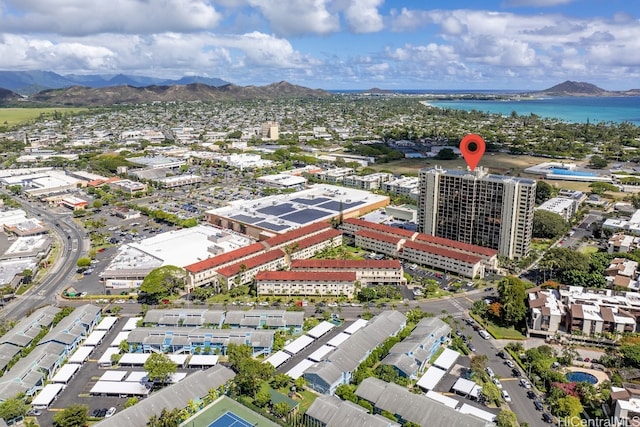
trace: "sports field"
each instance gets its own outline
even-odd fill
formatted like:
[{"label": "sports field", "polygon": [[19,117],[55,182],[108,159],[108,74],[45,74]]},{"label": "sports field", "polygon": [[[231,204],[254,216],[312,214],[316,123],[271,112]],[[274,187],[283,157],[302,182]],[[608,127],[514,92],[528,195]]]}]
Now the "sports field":
[{"label": "sports field", "polygon": [[0,125],[11,126],[23,123],[26,123],[41,116],[51,116],[56,112],[63,114],[74,114],[88,109],[84,108],[0,108]]},{"label": "sports field", "polygon": [[257,413],[236,402],[228,397],[222,396],[198,413],[181,424],[184,427],[245,427],[249,426],[272,427],[278,427],[278,425]]}]

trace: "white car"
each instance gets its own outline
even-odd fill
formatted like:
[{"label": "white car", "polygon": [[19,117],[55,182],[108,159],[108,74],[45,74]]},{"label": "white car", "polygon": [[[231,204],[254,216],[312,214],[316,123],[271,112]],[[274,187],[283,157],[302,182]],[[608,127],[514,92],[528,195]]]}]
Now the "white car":
[{"label": "white car", "polygon": [[510,396],[508,392],[507,391],[503,389],[501,392],[502,396],[505,401],[505,402],[510,403],[512,401]]},{"label": "white car", "polygon": [[514,368],[515,366],[515,364],[510,360],[505,360],[504,364],[505,363],[509,368]]},{"label": "white car", "polygon": [[502,383],[496,378],[495,379],[494,377],[493,382],[499,389],[503,389]]},{"label": "white car", "polygon": [[490,378],[494,378],[495,375],[493,369],[492,371],[491,367],[486,367],[486,369],[485,369]]},{"label": "white car", "polygon": [[520,380],[520,384],[525,388],[527,389],[531,389],[532,386],[531,385],[525,378],[521,378]]},{"label": "white car", "polygon": [[112,417],[115,413],[116,412],[116,408],[114,407],[110,407],[107,411],[105,415],[106,418]]}]

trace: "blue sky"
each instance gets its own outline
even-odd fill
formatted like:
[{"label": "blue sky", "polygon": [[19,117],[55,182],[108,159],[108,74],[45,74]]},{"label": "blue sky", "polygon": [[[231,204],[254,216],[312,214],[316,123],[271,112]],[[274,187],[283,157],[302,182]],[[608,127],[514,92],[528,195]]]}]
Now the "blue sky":
[{"label": "blue sky", "polygon": [[329,89],[543,89],[566,80],[586,81],[611,90],[640,88],[640,0],[413,0],[0,0],[0,70],[48,70],[63,74],[132,74],[171,78],[192,75],[217,77],[239,85],[262,85],[284,80],[307,87]]}]

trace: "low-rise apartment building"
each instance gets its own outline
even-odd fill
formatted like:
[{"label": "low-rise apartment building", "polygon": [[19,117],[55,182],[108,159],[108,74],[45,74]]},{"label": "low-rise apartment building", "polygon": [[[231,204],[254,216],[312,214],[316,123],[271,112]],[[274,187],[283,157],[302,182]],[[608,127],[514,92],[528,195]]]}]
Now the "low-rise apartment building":
[{"label": "low-rise apartment building", "polygon": [[498,267],[497,251],[492,249],[416,232],[380,224],[370,222],[355,218],[349,218],[344,220],[341,227],[346,234],[355,236],[355,244],[359,247],[402,259],[408,262],[419,264],[471,278],[483,278],[488,271],[495,271]]},{"label": "low-rise apartment building", "polygon": [[290,267],[291,271],[339,272],[354,272],[356,275],[356,281],[360,282],[361,286],[388,285],[401,285],[406,283],[402,266],[399,260],[343,260],[321,259],[306,259],[304,260],[292,260]]},{"label": "low-rise apartment building", "polygon": [[617,292],[608,289],[588,290],[575,286],[563,286],[558,289],[543,289],[536,287],[528,290],[529,319],[527,323],[529,334],[543,336],[554,335],[558,333],[576,334],[587,337],[597,336],[603,334],[621,334],[627,332],[635,332],[637,328],[636,320],[640,315],[640,294],[633,292]]},{"label": "low-rise apartment building", "polygon": [[356,272],[320,272],[298,271],[262,271],[255,276],[258,295],[284,295],[291,296],[295,295],[340,296],[345,296],[353,299],[355,292]]}]

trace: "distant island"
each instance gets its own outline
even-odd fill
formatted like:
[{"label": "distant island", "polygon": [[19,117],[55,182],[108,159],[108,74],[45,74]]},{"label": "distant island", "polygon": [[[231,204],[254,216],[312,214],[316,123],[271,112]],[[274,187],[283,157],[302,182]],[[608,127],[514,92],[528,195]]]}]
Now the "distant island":
[{"label": "distant island", "polygon": [[584,82],[566,81],[552,87],[541,91],[529,92],[528,95],[535,96],[595,96],[599,97],[616,96],[640,96],[640,89],[632,89],[624,91],[608,91],[590,83]]}]

